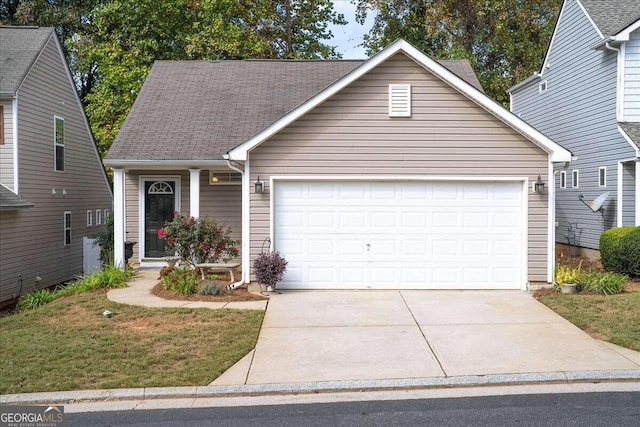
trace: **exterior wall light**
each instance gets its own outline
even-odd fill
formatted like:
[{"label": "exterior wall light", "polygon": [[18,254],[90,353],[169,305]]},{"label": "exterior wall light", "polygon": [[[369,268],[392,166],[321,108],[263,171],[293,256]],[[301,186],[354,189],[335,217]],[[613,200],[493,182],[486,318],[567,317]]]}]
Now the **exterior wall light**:
[{"label": "exterior wall light", "polygon": [[255,191],[255,193],[261,194],[264,193],[264,183],[261,181],[259,175],[258,178],[254,185]]},{"label": "exterior wall light", "polygon": [[538,178],[536,182],[534,182],[534,192],[538,194],[544,194],[545,192],[545,183],[542,181],[541,176],[542,175],[538,175]]}]

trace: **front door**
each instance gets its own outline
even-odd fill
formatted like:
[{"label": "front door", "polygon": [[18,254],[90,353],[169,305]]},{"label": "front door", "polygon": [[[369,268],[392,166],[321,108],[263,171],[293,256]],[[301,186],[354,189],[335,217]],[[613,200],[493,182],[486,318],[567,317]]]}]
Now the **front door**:
[{"label": "front door", "polygon": [[162,181],[145,181],[145,249],[144,258],[159,258],[167,255],[164,246],[164,240],[158,238],[158,230],[163,227],[166,222],[171,220],[175,209],[175,195],[176,185],[175,181],[164,180]]}]

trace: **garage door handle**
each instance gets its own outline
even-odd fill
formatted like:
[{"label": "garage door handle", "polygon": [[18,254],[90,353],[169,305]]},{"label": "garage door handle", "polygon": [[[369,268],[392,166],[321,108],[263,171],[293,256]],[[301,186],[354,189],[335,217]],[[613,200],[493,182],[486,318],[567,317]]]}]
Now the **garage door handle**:
[{"label": "garage door handle", "polygon": [[368,243],[364,246],[366,246],[366,250],[369,251],[370,251],[371,244],[369,243]]}]

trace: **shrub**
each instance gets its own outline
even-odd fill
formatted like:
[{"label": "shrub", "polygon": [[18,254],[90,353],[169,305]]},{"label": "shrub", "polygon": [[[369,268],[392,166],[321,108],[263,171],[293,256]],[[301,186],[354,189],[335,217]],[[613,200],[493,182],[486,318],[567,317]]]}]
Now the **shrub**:
[{"label": "shrub", "polygon": [[166,223],[158,232],[158,237],[165,240],[165,248],[167,252],[179,256],[186,262],[192,265],[207,262],[215,262],[221,259],[225,262],[238,256],[237,242],[230,238],[231,229],[216,223],[213,218],[205,216],[197,218],[191,217],[187,218],[180,215],[176,212],[172,220]]},{"label": "shrub", "polygon": [[623,227],[619,228],[613,228],[603,232],[600,237],[600,250],[602,263],[606,271],[612,271],[620,273],[627,273],[628,268],[625,264],[627,259],[622,252],[621,247],[621,242],[623,238],[637,228],[639,227]]},{"label": "shrub", "polygon": [[592,272],[583,285],[584,289],[593,292],[601,293],[606,295],[617,294],[623,292],[628,279],[627,276],[610,272],[608,273]]},{"label": "shrub", "polygon": [[162,287],[163,289],[185,294],[191,294],[195,293],[198,287],[198,272],[187,267],[183,267],[181,268],[177,268],[173,271],[162,277]]},{"label": "shrub", "polygon": [[47,289],[43,289],[31,292],[20,297],[17,305],[18,309],[23,310],[33,309],[46,304],[52,301],[56,298],[55,292]]},{"label": "shrub", "polygon": [[270,253],[260,253],[253,261],[252,268],[258,282],[266,286],[270,286],[275,289],[277,284],[281,281],[286,270],[287,262],[278,252],[272,252]]},{"label": "shrub", "polygon": [[620,239],[619,248],[620,253],[619,253],[618,257],[623,268],[620,272],[632,276],[640,276],[640,227],[636,227],[626,234]]},{"label": "shrub", "polygon": [[113,215],[111,214],[105,218],[105,222],[106,226],[104,231],[98,234],[95,239],[95,243],[100,246],[100,255],[99,257],[103,265],[108,265],[113,264],[114,260],[114,222]]},{"label": "shrub", "polygon": [[205,284],[201,287],[200,292],[203,295],[209,295],[216,296],[221,294],[223,290],[222,286],[218,283],[208,283],[206,284]]}]

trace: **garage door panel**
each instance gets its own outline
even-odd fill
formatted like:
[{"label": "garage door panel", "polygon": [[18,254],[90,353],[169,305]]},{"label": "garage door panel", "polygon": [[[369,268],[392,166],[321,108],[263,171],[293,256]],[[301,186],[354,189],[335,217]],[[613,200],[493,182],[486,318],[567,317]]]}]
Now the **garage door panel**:
[{"label": "garage door panel", "polygon": [[520,288],[522,284],[523,219],[522,184],[518,182],[476,182],[472,183],[438,182],[320,182],[277,182],[274,189],[275,249],[283,253],[289,262],[289,269],[280,287],[287,288],[387,288],[436,289],[459,288],[483,289],[492,288]]}]

